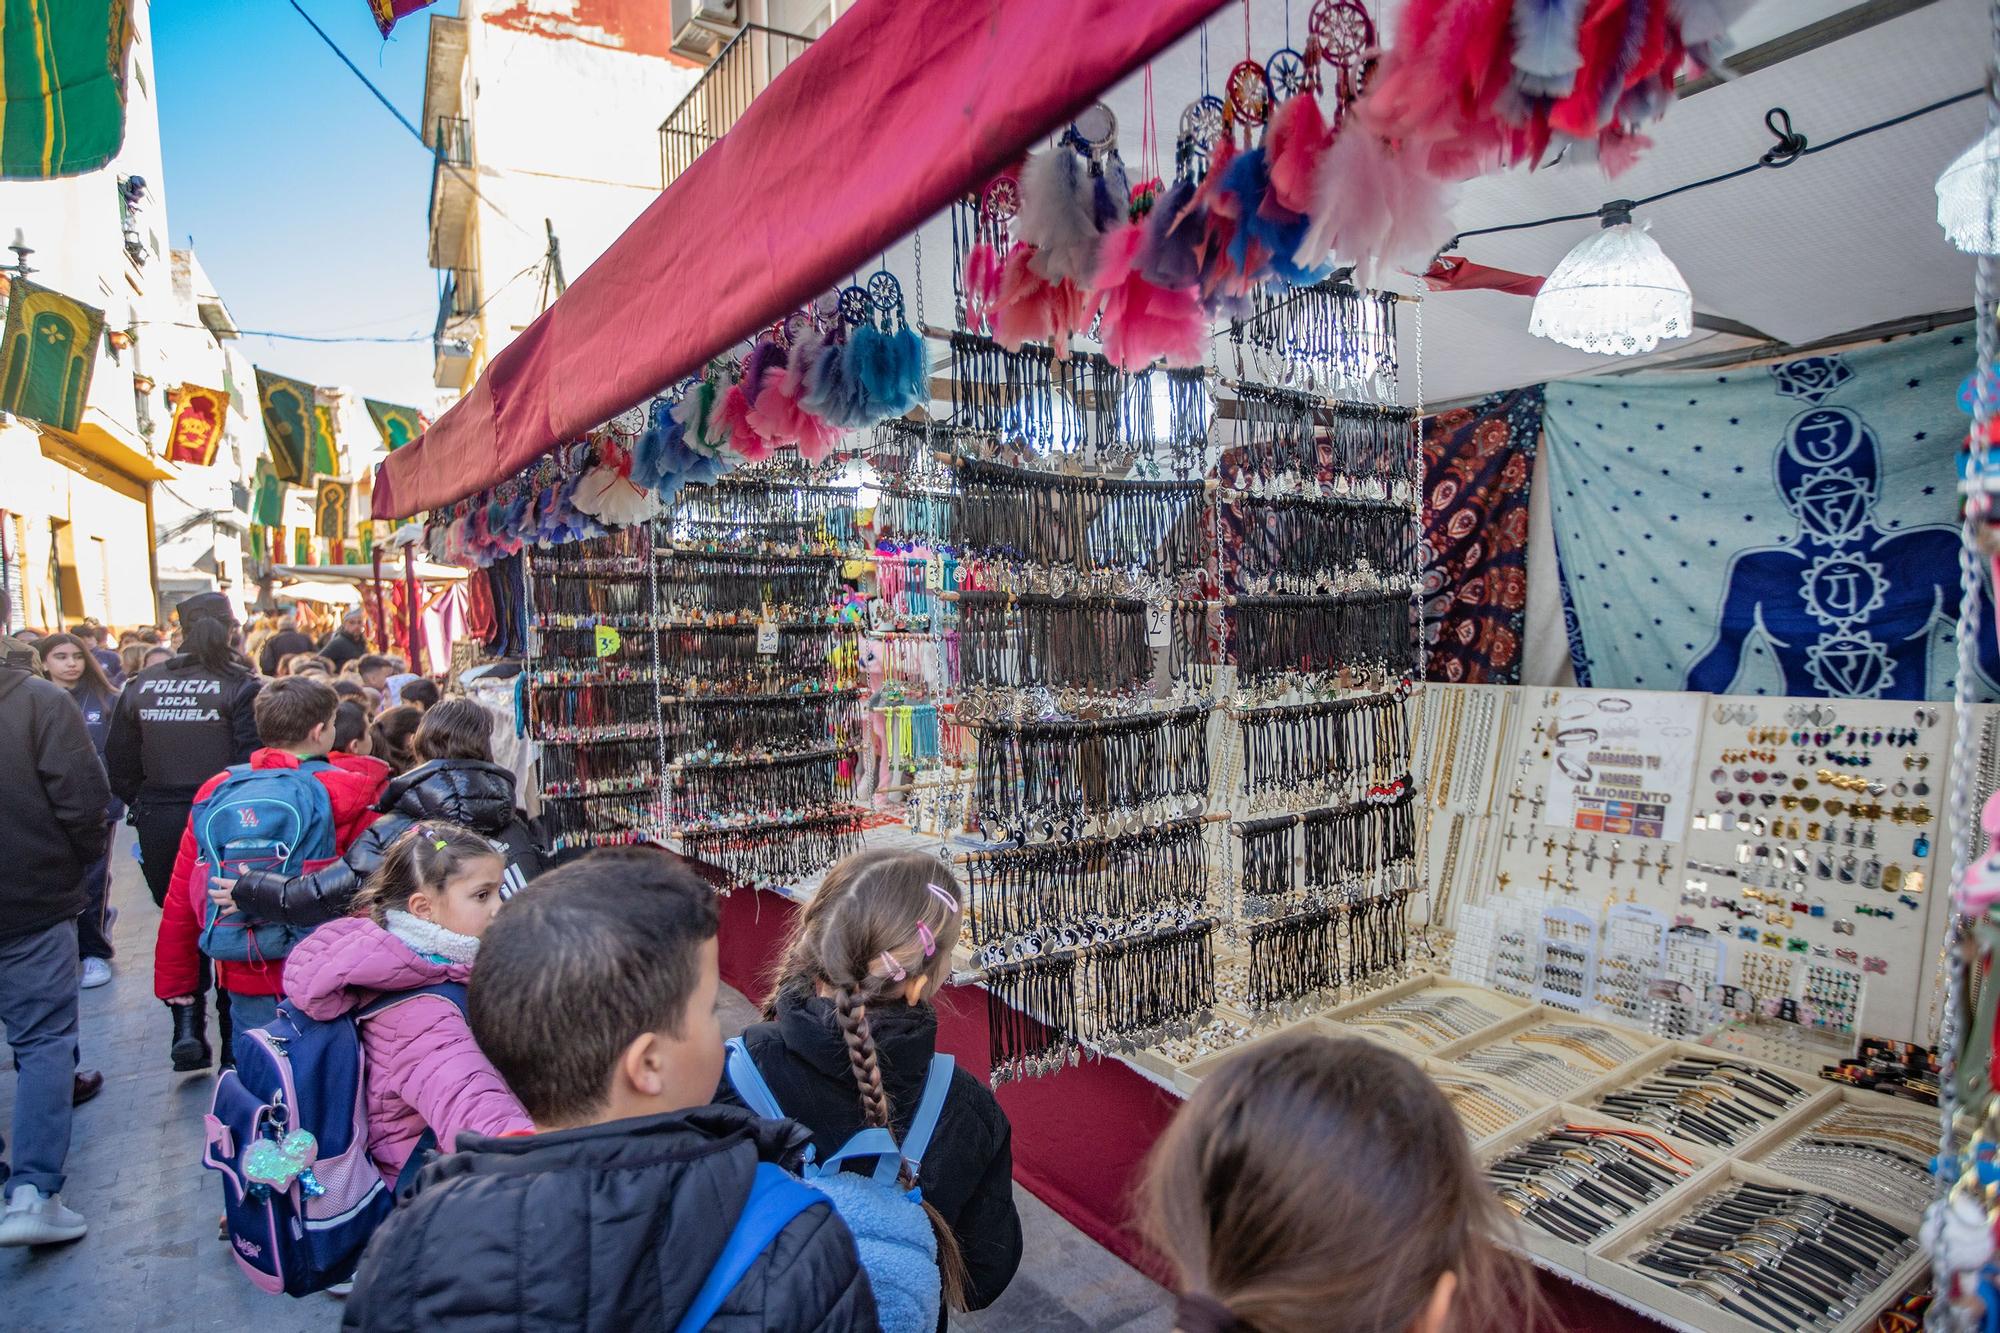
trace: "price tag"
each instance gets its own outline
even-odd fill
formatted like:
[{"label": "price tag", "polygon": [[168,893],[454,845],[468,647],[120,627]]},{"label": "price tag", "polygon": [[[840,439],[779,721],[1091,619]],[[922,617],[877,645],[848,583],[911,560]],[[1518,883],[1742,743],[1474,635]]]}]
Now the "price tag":
[{"label": "price tag", "polygon": [[1152,649],[1168,648],[1171,643],[1171,621],[1168,607],[1162,604],[1149,604],[1146,609],[1146,632],[1147,646]]},{"label": "price tag", "polygon": [[617,629],[610,626],[600,625],[595,628],[595,650],[598,657],[603,658],[616,655],[622,646],[622,637]]},{"label": "price tag", "polygon": [[944,559],[941,553],[933,551],[926,561],[924,573],[924,584],[927,591],[938,592],[944,590]]},{"label": "price tag", "polygon": [[758,623],[756,651],[761,655],[772,655],[779,651],[779,625],[776,621],[765,620]]}]

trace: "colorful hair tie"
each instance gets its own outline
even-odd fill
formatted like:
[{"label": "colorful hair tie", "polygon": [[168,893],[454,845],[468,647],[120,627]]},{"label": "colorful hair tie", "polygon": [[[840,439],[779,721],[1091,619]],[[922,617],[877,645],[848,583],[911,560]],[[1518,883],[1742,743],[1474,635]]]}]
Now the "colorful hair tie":
[{"label": "colorful hair tie", "polygon": [[907,979],[907,972],[891,953],[885,950],[879,956],[885,965],[888,976],[893,980],[901,982]]},{"label": "colorful hair tie", "polygon": [[936,939],[934,934],[926,923],[919,921],[916,927],[916,933],[922,945],[923,954],[925,958],[932,957],[936,951]]},{"label": "colorful hair tie", "polygon": [[936,898],[951,912],[955,914],[960,911],[960,905],[956,896],[952,892],[936,883],[932,882],[926,886],[929,893]]}]

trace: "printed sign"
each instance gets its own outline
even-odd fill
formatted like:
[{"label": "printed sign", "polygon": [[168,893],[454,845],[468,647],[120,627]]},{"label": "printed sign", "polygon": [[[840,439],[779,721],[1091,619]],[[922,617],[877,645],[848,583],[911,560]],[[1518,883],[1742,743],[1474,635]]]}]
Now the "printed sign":
[{"label": "printed sign", "polygon": [[1692,786],[1702,701],[1696,694],[1583,690],[1563,690],[1544,741],[1550,752],[1544,822],[1560,828],[1678,841],[1684,836]]}]

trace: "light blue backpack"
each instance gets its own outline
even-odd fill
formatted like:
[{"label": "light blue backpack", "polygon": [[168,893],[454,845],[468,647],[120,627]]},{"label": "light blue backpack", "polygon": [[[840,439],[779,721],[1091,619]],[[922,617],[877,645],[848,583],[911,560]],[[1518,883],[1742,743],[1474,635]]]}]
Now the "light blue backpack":
[{"label": "light blue backpack", "polygon": [[[805,1184],[827,1196],[854,1237],[862,1268],[867,1273],[884,1333],[934,1333],[943,1296],[932,1222],[921,1205],[921,1188],[900,1189],[899,1174],[906,1160],[914,1171],[927,1149],[948,1094],[955,1063],[950,1054],[933,1056],[915,1115],[901,1146],[889,1129],[873,1127],[860,1131],[823,1163],[813,1162],[810,1148],[802,1174]],[[731,1084],[752,1112],[769,1119],[787,1119],[740,1037],[728,1041],[727,1072]],[[870,1158],[876,1162],[871,1174],[843,1171],[843,1164]]]}]

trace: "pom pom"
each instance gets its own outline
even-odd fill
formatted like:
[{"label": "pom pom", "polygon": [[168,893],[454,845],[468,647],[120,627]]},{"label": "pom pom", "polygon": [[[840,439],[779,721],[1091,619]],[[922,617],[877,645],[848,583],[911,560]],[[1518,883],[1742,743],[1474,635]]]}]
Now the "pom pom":
[{"label": "pom pom", "polygon": [[1064,280],[1085,283],[1095,266],[1099,237],[1097,187],[1080,156],[1066,146],[1060,145],[1032,155],[1022,173],[1020,208],[1013,227],[1015,238],[1035,248],[1032,261],[1036,275],[1052,283]]}]

